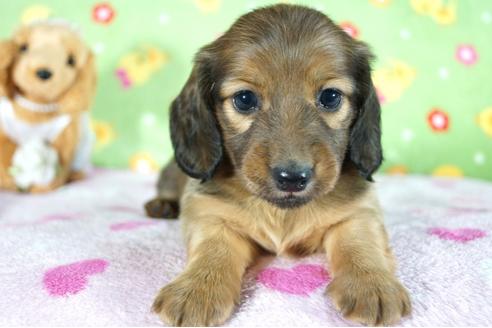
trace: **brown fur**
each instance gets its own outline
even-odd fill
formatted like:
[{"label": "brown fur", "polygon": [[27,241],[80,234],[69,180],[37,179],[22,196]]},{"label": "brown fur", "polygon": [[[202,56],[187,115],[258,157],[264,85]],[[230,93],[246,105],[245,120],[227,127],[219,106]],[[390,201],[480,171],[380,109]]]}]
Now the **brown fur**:
[{"label": "brown fur", "polygon": [[[380,129],[380,110],[370,76],[370,53],[365,45],[352,39],[321,13],[299,6],[277,5],[252,12],[242,17],[221,37],[198,53],[193,73],[181,93],[172,105],[171,130],[176,162],[170,164],[161,176],[160,188],[171,188],[171,192],[160,189],[161,196],[152,202],[179,202],[188,254],[188,263],[184,273],[160,291],[152,308],[165,322],[175,325],[215,325],[223,323],[230,315],[239,297],[242,276],[247,268],[257,260],[262,251],[278,254],[307,255],[320,251],[326,253],[334,279],[326,290],[339,310],[348,318],[370,325],[391,325],[410,312],[411,305],[407,292],[394,275],[395,267],[376,194],[368,181],[381,162]],[[277,188],[272,177],[272,168],[292,162],[311,166],[315,175],[305,190],[290,194]],[[250,90],[259,96],[259,109],[248,114],[236,112],[231,98],[240,90]],[[336,112],[324,112],[317,101],[318,92],[326,87],[334,87],[343,92],[342,104]],[[181,194],[182,183],[162,181],[184,181],[184,173],[176,170],[177,164],[189,177]]]},{"label": "brown fur", "polygon": [[[0,43],[0,51],[3,55],[0,59],[0,96],[8,96],[11,100],[15,92],[19,93],[31,101],[39,103],[58,103],[60,110],[50,113],[40,113],[28,111],[14,103],[14,109],[17,117],[29,123],[40,123],[51,119],[61,114],[69,114],[72,118],[71,123],[52,144],[59,154],[61,169],[55,180],[48,186],[32,186],[29,192],[43,192],[55,189],[69,181],[83,178],[82,172],[71,172],[70,167],[79,138],[79,120],[81,112],[88,110],[95,92],[96,80],[94,59],[91,52],[75,33],[64,27],[40,23],[22,27],[16,32],[11,40]],[[17,190],[16,186],[8,171],[17,145],[0,131],[0,189]],[[53,78],[48,81],[41,81],[36,77],[35,71],[40,68],[48,68],[54,73]],[[71,54],[75,60],[74,67],[67,65],[67,59]],[[28,47],[24,53],[19,50],[24,44]]]}]

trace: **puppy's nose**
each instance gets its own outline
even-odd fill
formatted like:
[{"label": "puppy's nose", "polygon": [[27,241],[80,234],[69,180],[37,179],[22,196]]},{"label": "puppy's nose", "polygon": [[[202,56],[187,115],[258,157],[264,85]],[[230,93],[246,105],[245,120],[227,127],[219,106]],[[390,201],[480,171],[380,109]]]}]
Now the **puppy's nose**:
[{"label": "puppy's nose", "polygon": [[277,188],[282,191],[291,192],[299,192],[305,189],[311,178],[313,172],[312,168],[308,168],[290,167],[286,168],[282,167],[276,167],[272,169],[272,174],[276,184]]},{"label": "puppy's nose", "polygon": [[53,74],[52,73],[50,70],[46,69],[40,69],[36,71],[36,75],[37,75],[39,79],[43,80],[47,80],[51,78]]}]

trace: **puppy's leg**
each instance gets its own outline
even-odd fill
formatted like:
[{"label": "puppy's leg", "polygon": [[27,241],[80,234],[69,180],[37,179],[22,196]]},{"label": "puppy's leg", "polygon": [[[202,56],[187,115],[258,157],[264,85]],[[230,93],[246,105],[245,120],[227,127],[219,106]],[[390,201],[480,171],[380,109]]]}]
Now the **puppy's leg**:
[{"label": "puppy's leg", "polygon": [[161,290],[154,302],[153,309],[163,321],[175,326],[205,326],[218,325],[224,323],[232,313],[234,306],[239,300],[242,278],[245,271],[256,255],[256,249],[252,243],[225,227],[216,225],[213,229],[204,226],[197,230],[191,237],[189,252],[189,259],[185,271],[175,280]]},{"label": "puppy's leg", "polygon": [[329,229],[325,238],[325,248],[331,263],[334,278],[328,287],[327,292],[332,298],[334,303],[347,319],[370,325],[388,325],[397,323],[402,316],[408,315],[411,311],[411,304],[407,291],[397,279],[394,274],[394,260],[389,246],[386,232],[377,212],[367,210],[348,220],[344,221]]},{"label": "puppy's leg", "polygon": [[182,194],[187,178],[185,174],[181,171],[173,159],[161,172],[157,186],[158,192],[157,197],[147,202],[145,205],[146,212],[149,217],[156,218],[177,218],[179,214],[179,200]]}]

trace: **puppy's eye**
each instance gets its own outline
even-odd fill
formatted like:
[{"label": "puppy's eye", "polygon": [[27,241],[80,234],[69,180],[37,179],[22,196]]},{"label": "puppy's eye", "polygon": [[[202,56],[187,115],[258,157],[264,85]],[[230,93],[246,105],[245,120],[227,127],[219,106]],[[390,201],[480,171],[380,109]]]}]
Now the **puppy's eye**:
[{"label": "puppy's eye", "polygon": [[70,67],[75,67],[76,63],[75,57],[73,55],[69,55],[68,59],[67,60],[67,65],[72,66]]},{"label": "puppy's eye", "polygon": [[236,110],[241,113],[246,114],[250,113],[254,111],[258,108],[258,99],[256,95],[251,91],[247,90],[242,90],[244,91],[240,91],[234,95],[233,99],[233,103]]},{"label": "puppy's eye", "polygon": [[342,99],[342,95],[340,91],[336,89],[332,88],[329,88],[322,91],[319,97],[319,102],[325,111],[332,112],[333,112],[339,109]]},{"label": "puppy's eye", "polygon": [[27,44],[23,44],[19,47],[19,51],[22,53],[26,52],[28,50],[28,46]]}]

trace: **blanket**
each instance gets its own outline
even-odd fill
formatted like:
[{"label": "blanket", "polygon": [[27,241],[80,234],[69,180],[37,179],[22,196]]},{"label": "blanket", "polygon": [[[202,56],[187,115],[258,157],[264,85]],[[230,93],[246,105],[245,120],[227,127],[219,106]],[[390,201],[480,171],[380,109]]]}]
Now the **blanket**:
[{"label": "blanket", "polygon": [[[145,217],[142,204],[154,195],[155,175],[139,175],[128,171],[97,170],[89,179],[68,185],[57,191],[46,195],[24,195],[0,192],[0,325],[158,326],[163,323],[149,310],[157,291],[182,271],[186,261],[179,220],[152,220]],[[469,179],[451,179],[414,176],[379,176],[376,183],[393,249],[398,261],[398,276],[410,292],[413,304],[413,314],[400,322],[401,326],[466,326],[492,326],[492,184]],[[299,259],[278,257],[265,259],[249,270],[245,277],[241,300],[227,326],[333,326],[355,325],[343,319],[324,292],[332,277],[323,254]]]}]

